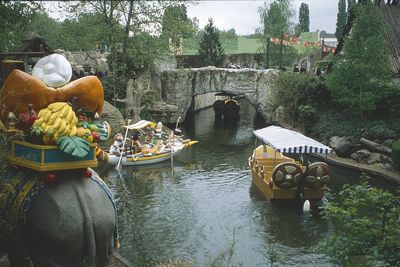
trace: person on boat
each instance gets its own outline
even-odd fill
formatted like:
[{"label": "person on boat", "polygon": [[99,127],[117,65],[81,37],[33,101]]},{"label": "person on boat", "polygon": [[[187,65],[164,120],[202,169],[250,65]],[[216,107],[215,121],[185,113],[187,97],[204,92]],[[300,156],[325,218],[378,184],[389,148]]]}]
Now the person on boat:
[{"label": "person on boat", "polygon": [[115,134],[113,141],[114,139],[114,141],[110,148],[109,153],[111,155],[115,155],[119,156],[122,154],[125,149],[123,146],[123,137],[121,133],[116,133],[118,134]]},{"label": "person on boat", "polygon": [[153,137],[152,130],[153,129],[149,126],[146,126],[144,129],[144,143],[146,144],[150,143]]},{"label": "person on boat", "polygon": [[152,138],[151,143],[154,147],[158,147],[158,152],[162,152],[166,149],[165,148],[164,140],[166,140],[166,135],[163,131],[163,126],[162,122],[158,122],[153,132],[152,133],[153,137]]},{"label": "person on boat", "polygon": [[134,154],[141,152],[143,146],[142,145],[139,139],[139,135],[137,132],[133,134],[131,138],[131,153]]}]

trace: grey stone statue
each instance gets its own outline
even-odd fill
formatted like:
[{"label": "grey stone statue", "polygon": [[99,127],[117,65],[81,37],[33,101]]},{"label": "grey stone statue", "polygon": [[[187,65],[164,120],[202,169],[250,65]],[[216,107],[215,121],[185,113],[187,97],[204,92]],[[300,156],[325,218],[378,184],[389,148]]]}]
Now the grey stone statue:
[{"label": "grey stone statue", "polygon": [[[67,171],[56,173],[56,181],[50,184],[37,177],[38,173],[30,172],[24,172],[25,177],[13,177],[9,180],[20,179],[18,182],[7,196],[5,214],[11,225],[17,225],[13,237],[8,241],[6,246],[12,266],[38,266],[42,267],[61,266],[104,266],[109,263],[112,255],[112,246],[113,237],[117,239],[116,224],[116,213],[115,206],[108,188],[94,170],[88,169],[87,178],[83,177],[82,170]],[[29,179],[36,179],[33,186],[27,186]],[[29,189],[28,195],[24,189]],[[20,207],[16,213],[15,207]]]}]

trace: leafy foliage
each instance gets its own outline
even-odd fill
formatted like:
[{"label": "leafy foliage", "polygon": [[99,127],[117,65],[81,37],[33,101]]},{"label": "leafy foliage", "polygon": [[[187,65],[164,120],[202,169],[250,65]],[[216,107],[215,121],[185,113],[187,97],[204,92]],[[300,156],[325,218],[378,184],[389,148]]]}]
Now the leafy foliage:
[{"label": "leafy foliage", "polygon": [[353,261],[360,257],[365,257],[367,261],[376,266],[378,262],[386,266],[399,266],[400,262],[400,255],[398,252],[400,248],[399,238],[400,232],[398,221],[400,214],[400,198],[389,192],[374,188],[365,181],[360,184],[351,186],[345,185],[343,189],[338,195],[336,200],[328,204],[323,213],[325,218],[332,222],[337,232],[320,246],[321,251],[332,257],[335,262],[343,265],[347,265],[351,266]]},{"label": "leafy foliage", "polygon": [[[276,93],[273,97],[275,102],[279,106],[283,106],[288,111],[292,118],[296,119],[299,111],[300,111],[301,115],[306,117],[315,119],[314,115],[311,115],[318,108],[328,105],[330,99],[330,95],[324,84],[313,75],[309,74],[300,75],[297,73],[286,71],[288,72],[281,72],[278,77],[274,80],[273,87]],[[300,110],[300,106],[303,106]]]},{"label": "leafy foliage", "polygon": [[170,6],[165,9],[164,14],[162,20],[162,27],[161,38],[165,38],[167,44],[170,37],[172,41],[174,43],[180,42],[180,38],[186,38],[194,36],[195,30],[194,25],[192,21],[188,18],[186,6],[183,4],[179,4],[181,5],[176,5]]},{"label": "leafy foliage", "polygon": [[347,0],[347,12],[349,15],[352,9],[356,4],[356,0]]},{"label": "leafy foliage", "polygon": [[352,136],[357,139],[362,137],[374,140],[383,140],[389,138],[391,139],[400,137],[400,119],[396,118],[383,120],[375,120],[365,121],[358,118],[347,112],[339,111],[332,106],[330,106],[324,109],[320,108],[318,110],[318,116],[316,121],[313,125],[309,125],[310,129],[307,129],[312,135],[327,140],[333,136]]},{"label": "leafy foliage", "polygon": [[275,37],[280,37],[283,32],[288,32],[290,27],[290,20],[294,12],[291,7],[291,0],[275,0],[271,3],[267,3],[262,7],[259,10],[262,26],[263,24],[263,31],[264,37],[268,36]]},{"label": "leafy foliage", "polygon": [[303,32],[309,32],[310,19],[309,18],[309,8],[307,4],[302,2],[299,11],[299,21],[300,31]]},{"label": "leafy foliage", "polygon": [[341,107],[346,108],[351,112],[360,114],[361,119],[365,112],[377,109],[377,104],[390,77],[391,72],[389,66],[388,48],[386,35],[380,8],[368,2],[364,5],[360,5],[357,9],[357,14],[351,35],[346,40],[344,46],[344,55],[337,58],[334,62],[334,70],[326,79],[327,85],[331,89],[335,100]]},{"label": "leafy foliage", "polygon": [[344,32],[346,24],[347,19],[346,4],[346,0],[339,0],[338,7],[337,21],[336,26],[336,30],[335,34],[338,40],[341,38]]},{"label": "leafy foliage", "polygon": [[[263,37],[262,40],[263,44],[262,48],[264,55],[264,60],[266,67],[277,66],[281,63],[280,52],[280,45],[274,44],[269,42],[271,37],[282,38],[282,35],[290,30],[291,26],[290,20],[294,13],[291,7],[291,0],[276,0],[270,3],[267,3],[262,7],[259,10],[262,26]],[[297,56],[297,52],[295,48],[291,46],[282,46],[282,65],[292,65],[293,61],[295,61]]]},{"label": "leafy foliage", "polygon": [[210,18],[207,25],[204,27],[205,32],[202,36],[201,41],[199,47],[198,53],[202,62],[203,66],[209,66],[207,65],[218,66],[216,67],[222,66],[225,56],[224,51],[221,45],[219,38],[219,34],[216,28],[213,24],[212,18]]},{"label": "leafy foliage", "polygon": [[238,37],[234,28],[232,28],[226,31],[224,30],[219,30],[220,39],[237,39]]},{"label": "leafy foliage", "polygon": [[83,158],[88,155],[90,149],[89,142],[84,139],[80,137],[74,136],[61,136],[57,141],[57,145],[58,145],[60,150],[69,155],[80,158]]},{"label": "leafy foliage", "polygon": [[396,166],[396,167],[400,168],[400,140],[396,142],[392,145],[392,159],[394,163]]},{"label": "leafy foliage", "polygon": [[0,51],[10,51],[20,44],[23,39],[25,39],[29,30],[29,24],[35,13],[41,6],[36,3],[29,3],[25,1],[0,1],[0,33],[2,40],[0,43]]}]

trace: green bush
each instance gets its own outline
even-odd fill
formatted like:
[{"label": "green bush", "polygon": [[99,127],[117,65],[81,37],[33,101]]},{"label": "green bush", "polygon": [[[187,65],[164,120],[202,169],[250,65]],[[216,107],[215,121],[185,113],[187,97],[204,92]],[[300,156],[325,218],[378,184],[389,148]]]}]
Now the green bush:
[{"label": "green bush", "polygon": [[[364,180],[361,184],[353,185],[345,185],[342,190],[333,201],[329,202],[323,212],[323,216],[331,222],[335,228],[333,235],[321,243],[319,247],[320,251],[330,256],[333,261],[341,266],[400,266],[399,242],[398,241],[399,234],[398,219],[400,215],[400,198],[394,194],[371,186]],[[366,264],[360,265],[355,264],[361,259],[367,261]]]},{"label": "green bush", "polygon": [[366,129],[362,129],[362,137],[364,137],[368,139],[377,140],[392,139],[396,137],[396,132],[388,127],[388,125],[384,122],[378,122],[376,123],[371,125],[367,128]]},{"label": "green bush", "polygon": [[309,133],[316,137],[320,137],[323,139],[328,139],[333,136],[351,136],[357,139],[362,137],[373,140],[397,139],[400,138],[400,119],[397,118],[374,121],[370,121],[360,120],[359,118],[345,112],[339,110],[335,110],[329,107],[324,110],[317,108],[316,115],[317,117],[314,124],[309,124],[307,129]]},{"label": "green bush", "polygon": [[300,118],[304,121],[312,122],[316,119],[317,113],[315,109],[315,108],[310,105],[300,105],[298,108],[298,114]]},{"label": "green bush", "polygon": [[392,145],[392,159],[397,168],[399,168],[400,166],[400,140],[396,142]]}]

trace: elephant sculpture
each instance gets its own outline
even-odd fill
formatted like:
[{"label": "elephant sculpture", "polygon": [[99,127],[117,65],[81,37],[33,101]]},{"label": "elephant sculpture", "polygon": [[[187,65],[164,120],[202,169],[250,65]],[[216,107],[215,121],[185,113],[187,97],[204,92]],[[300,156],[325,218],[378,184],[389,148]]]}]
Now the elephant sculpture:
[{"label": "elephant sculpture", "polygon": [[56,172],[56,180],[50,184],[40,177],[43,173],[23,170],[18,172],[14,169],[9,169],[6,176],[8,186],[3,211],[5,219],[14,228],[11,237],[4,243],[12,266],[38,266],[42,267],[61,266],[105,266],[110,262],[112,254],[112,240],[118,241],[118,235],[116,225],[116,209],[112,194],[109,189],[96,172],[90,169],[81,169]]}]

